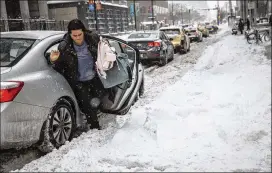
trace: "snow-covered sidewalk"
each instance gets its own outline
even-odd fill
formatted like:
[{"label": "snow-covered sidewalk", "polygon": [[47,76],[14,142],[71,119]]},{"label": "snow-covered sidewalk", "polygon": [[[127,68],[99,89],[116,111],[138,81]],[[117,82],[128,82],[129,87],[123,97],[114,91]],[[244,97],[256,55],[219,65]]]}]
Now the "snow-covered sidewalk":
[{"label": "snow-covered sidewalk", "polygon": [[169,87],[152,103],[132,110],[128,120],[122,128],[118,129],[110,127],[97,133],[105,134],[106,140],[93,135],[91,131],[81,136],[64,146],[43,157],[28,164],[19,171],[40,171],[44,172],[79,171],[166,171],[271,171],[271,61],[266,59],[263,55],[264,48],[256,45],[248,45],[242,36],[234,36],[230,35],[213,45],[208,47],[193,69],[187,72],[181,80]]}]

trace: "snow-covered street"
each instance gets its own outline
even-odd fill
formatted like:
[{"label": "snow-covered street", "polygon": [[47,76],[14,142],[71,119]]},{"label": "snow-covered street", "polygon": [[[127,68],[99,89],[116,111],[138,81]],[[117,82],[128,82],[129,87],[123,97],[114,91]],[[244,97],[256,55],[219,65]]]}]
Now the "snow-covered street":
[{"label": "snow-covered street", "polygon": [[74,139],[58,149],[26,165],[22,169],[14,171],[37,172],[63,172],[72,171],[79,172],[127,171],[131,172],[140,171],[180,171],[271,171],[271,61],[264,56],[264,47],[253,44],[248,45],[243,35],[232,36],[228,28],[225,26],[218,34],[206,39],[201,43],[194,43],[191,50],[188,54],[180,56],[176,55],[174,60],[164,67],[153,66],[145,69],[145,96],[136,103],[127,115],[115,117],[115,116],[100,117],[105,126],[103,130],[92,130]]}]

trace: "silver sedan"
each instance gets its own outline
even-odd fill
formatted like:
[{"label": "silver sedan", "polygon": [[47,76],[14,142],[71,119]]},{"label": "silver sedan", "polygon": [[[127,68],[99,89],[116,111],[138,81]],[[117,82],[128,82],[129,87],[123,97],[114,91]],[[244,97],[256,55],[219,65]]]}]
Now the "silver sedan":
[{"label": "silver sedan", "polygon": [[[1,128],[0,134],[1,138],[0,143],[0,150],[9,148],[26,147],[38,142],[40,144],[51,144],[55,147],[61,146],[68,140],[72,140],[76,128],[84,124],[84,118],[81,114],[74,94],[68,83],[63,76],[54,70],[48,60],[49,55],[52,49],[56,50],[65,33],[60,31],[19,31],[17,32],[5,32],[1,33],[0,45],[1,61],[1,84],[0,99],[1,109],[0,124]],[[116,114],[126,114],[133,103],[137,100],[139,93],[143,93],[144,84],[143,75],[143,68],[139,60],[139,51],[133,48],[123,40],[108,36],[102,36],[108,39],[111,45],[117,53],[127,53],[123,48],[124,46],[131,49],[128,54],[129,64],[132,76],[132,82],[128,84],[127,82],[115,87],[109,89],[112,91],[104,97],[102,103],[100,110],[102,112]]]}]

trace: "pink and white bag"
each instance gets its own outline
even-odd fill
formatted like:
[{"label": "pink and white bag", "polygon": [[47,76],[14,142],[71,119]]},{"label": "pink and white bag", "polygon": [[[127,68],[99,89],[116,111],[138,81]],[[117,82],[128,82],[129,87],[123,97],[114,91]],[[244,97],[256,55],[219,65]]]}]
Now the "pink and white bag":
[{"label": "pink and white bag", "polygon": [[99,75],[106,79],[106,75],[105,71],[106,71],[112,68],[116,59],[117,55],[116,54],[111,48],[109,44],[108,40],[104,39],[100,36],[100,40],[98,44],[97,59],[96,63],[97,69],[97,71]]}]

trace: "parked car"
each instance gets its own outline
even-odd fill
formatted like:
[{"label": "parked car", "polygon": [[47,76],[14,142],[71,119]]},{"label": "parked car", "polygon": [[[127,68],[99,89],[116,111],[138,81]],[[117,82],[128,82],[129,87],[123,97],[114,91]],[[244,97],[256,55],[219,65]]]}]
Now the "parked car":
[{"label": "parked car", "polygon": [[140,54],[140,59],[143,61],[159,61],[161,65],[166,65],[168,62],[168,60],[172,60],[174,57],[174,47],[170,40],[163,32],[157,30],[155,31],[140,31],[131,33],[127,38],[126,41],[133,46],[139,50]]},{"label": "parked car", "polygon": [[212,26],[214,33],[217,33],[219,28],[218,27],[217,25],[212,25]]},{"label": "parked car", "polygon": [[197,27],[197,29],[201,32],[202,32],[203,37],[209,37],[209,31],[204,23],[199,23]]},{"label": "parked car", "polygon": [[189,36],[191,42],[194,41],[200,42],[203,41],[203,37],[201,32],[199,30],[198,31],[196,27],[190,26],[186,28],[183,29],[185,29],[185,33]]},{"label": "parked car", "polygon": [[180,25],[182,28],[186,28],[193,25],[191,24],[182,24]]},{"label": "parked car", "polygon": [[215,32],[215,31],[212,24],[209,22],[205,22],[206,27],[209,31],[210,34],[214,34]]},{"label": "parked car", "polygon": [[[56,31],[16,31],[14,32],[5,32],[1,33],[0,45],[1,57],[1,93],[0,97],[1,111],[1,119],[0,123],[1,131],[0,150],[5,149],[19,147],[25,147],[37,143],[41,143],[48,139],[55,147],[63,145],[68,140],[72,139],[76,128],[84,125],[84,116],[81,115],[76,98],[70,86],[63,76],[53,69],[49,60],[51,50],[56,50],[58,45],[64,36],[64,32]],[[126,82],[122,84],[109,89],[111,92],[104,97],[100,108],[100,112],[115,114],[126,114],[132,105],[137,99],[140,92],[143,92],[144,80],[144,70],[139,60],[139,51],[129,45],[123,40],[114,37],[102,35],[103,37],[108,39],[111,46],[115,49],[116,53],[126,53],[128,56],[132,81],[130,83]],[[124,45],[130,50],[129,54],[122,49]]]},{"label": "parked car", "polygon": [[172,26],[170,27],[164,27],[160,28],[160,31],[162,31],[169,37],[171,41],[174,46],[175,52],[186,53],[189,51],[190,51],[190,39],[186,33],[185,35],[185,31],[184,28],[180,27],[176,27]]},{"label": "parked car", "polygon": [[263,26],[266,27],[264,26],[269,26],[269,18],[267,17],[263,17],[256,19],[256,23],[258,24],[255,24],[259,27]]}]

